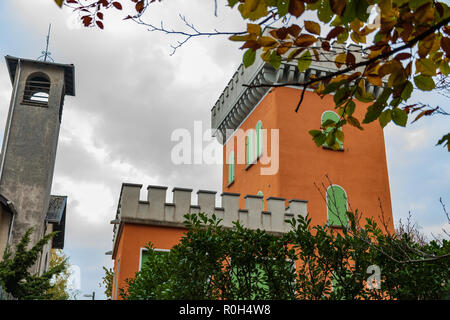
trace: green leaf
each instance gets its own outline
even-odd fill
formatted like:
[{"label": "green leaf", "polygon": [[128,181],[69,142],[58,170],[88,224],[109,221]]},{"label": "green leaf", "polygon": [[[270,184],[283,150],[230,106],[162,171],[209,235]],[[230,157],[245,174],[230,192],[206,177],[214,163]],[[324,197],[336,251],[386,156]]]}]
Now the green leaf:
[{"label": "green leaf", "polygon": [[325,142],[326,136],[321,130],[310,130],[309,133],[313,138],[313,139],[317,146],[321,146]]},{"label": "green leaf", "polygon": [[450,68],[449,63],[448,63],[443,60],[440,65],[440,70],[444,75],[448,76],[450,73]]},{"label": "green leaf", "polygon": [[366,22],[370,15],[367,11],[369,5],[367,1],[368,0],[360,0],[356,2],[356,15],[359,20],[363,22]]},{"label": "green leaf", "polygon": [[349,90],[345,87],[338,89],[334,96],[334,100],[337,106],[338,105],[339,105],[344,102],[344,101],[348,96]]},{"label": "green leaf", "polygon": [[250,66],[254,63],[256,55],[256,51],[250,48],[244,53],[243,58],[243,63],[246,68]]},{"label": "green leaf", "polygon": [[[356,2],[361,0],[347,0],[346,6],[343,14],[341,20],[343,24],[345,24],[355,20],[356,16]],[[340,0],[338,1],[343,1],[341,0]]]},{"label": "green leaf", "polygon": [[285,16],[288,13],[289,9],[289,5],[290,1],[288,0],[278,0],[277,7],[278,11],[278,15],[281,17]]},{"label": "green leaf", "polygon": [[325,0],[323,1],[322,1],[317,13],[319,20],[325,23],[326,23],[330,22],[334,14],[331,10],[329,2],[329,0]]},{"label": "green leaf", "polygon": [[357,90],[355,93],[355,97],[358,101],[365,102],[365,103],[372,102],[374,100],[374,96],[368,92],[367,92],[363,95]]},{"label": "green leaf", "polygon": [[449,133],[445,135],[437,142],[436,146],[443,144],[441,145],[446,146],[447,146],[449,152],[450,150],[450,133]]},{"label": "green leaf", "polygon": [[423,59],[416,60],[416,69],[422,74],[426,76],[435,76],[437,67],[435,63],[430,59],[425,58],[421,58]]},{"label": "green leaf", "polygon": [[405,101],[409,99],[413,90],[413,86],[411,82],[409,81],[408,81],[403,90],[401,94],[401,98]]},{"label": "green leaf", "polygon": [[419,75],[414,77],[414,81],[417,87],[422,90],[425,91],[429,91],[435,88],[435,84],[431,76]]},{"label": "green leaf", "polygon": [[232,8],[240,1],[238,0],[228,0],[228,5]]},{"label": "green leaf", "polygon": [[380,115],[378,119],[379,119],[380,124],[383,129],[392,119],[391,109],[386,109],[388,110],[383,111]]},{"label": "green leaf", "polygon": [[320,92],[322,93],[320,94],[327,94],[336,91],[340,86],[346,82],[346,80],[342,80],[342,81],[330,83],[331,84],[326,85],[324,90]]},{"label": "green leaf", "polygon": [[278,69],[280,67],[282,58],[275,52],[277,51],[273,51],[270,57],[269,63],[276,69]]},{"label": "green leaf", "polygon": [[310,54],[309,50],[306,50],[298,59],[298,64],[297,64],[299,72],[303,72],[307,70],[311,64],[312,62],[311,54]]},{"label": "green leaf", "polygon": [[369,123],[377,119],[380,115],[384,108],[384,105],[380,105],[376,103],[374,103],[374,104],[368,107],[367,112],[363,121],[365,124]]},{"label": "green leaf", "polygon": [[407,116],[408,118],[406,111],[403,110],[398,108],[394,108],[392,111],[392,119],[394,123],[400,126],[405,127],[407,122]]},{"label": "green leaf", "polygon": [[380,32],[378,32],[375,36],[373,42],[374,44],[380,42],[382,39],[384,35],[385,34],[383,34]]},{"label": "green leaf", "polygon": [[356,103],[355,105],[354,101],[350,100],[350,102],[349,100],[345,106],[345,113],[350,116],[354,113],[356,107]]},{"label": "green leaf", "polygon": [[418,8],[427,3],[431,2],[431,0],[411,0],[407,2],[409,2],[409,5],[410,9],[414,10]]},{"label": "green leaf", "polygon": [[348,123],[353,126],[361,130],[363,130],[363,129],[360,124],[358,119],[355,118],[351,116],[348,116],[347,119]]}]

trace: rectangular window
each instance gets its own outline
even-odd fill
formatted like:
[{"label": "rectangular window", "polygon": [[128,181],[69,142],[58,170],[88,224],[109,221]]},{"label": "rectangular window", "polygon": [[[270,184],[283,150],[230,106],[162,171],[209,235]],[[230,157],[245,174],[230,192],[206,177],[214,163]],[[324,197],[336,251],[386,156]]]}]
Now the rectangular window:
[{"label": "rectangular window", "polygon": [[[268,274],[264,268],[262,264],[257,264],[254,269],[251,273],[250,278],[252,279],[257,278],[264,277]],[[234,286],[239,286],[238,273],[238,271],[236,267],[231,266],[231,280]],[[289,269],[294,273],[296,272],[296,262],[290,259],[286,259],[286,264]],[[268,285],[265,283],[262,284],[258,282],[257,289],[260,290],[268,291],[269,289]],[[295,284],[296,280],[292,283],[292,287],[295,288]],[[255,300],[256,297],[251,298]],[[294,289],[294,293],[295,291],[297,289]]]},{"label": "rectangular window", "polygon": [[[148,260],[148,249],[146,248],[141,248],[140,251],[139,270],[140,271],[145,262]],[[152,250],[158,254],[165,254],[171,251],[168,249],[154,249]]]}]

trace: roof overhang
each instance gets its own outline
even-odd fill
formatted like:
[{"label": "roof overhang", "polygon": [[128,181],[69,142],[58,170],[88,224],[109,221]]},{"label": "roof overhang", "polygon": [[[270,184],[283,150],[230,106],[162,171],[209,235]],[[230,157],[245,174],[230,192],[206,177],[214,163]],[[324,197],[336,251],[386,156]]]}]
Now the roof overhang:
[{"label": "roof overhang", "polygon": [[16,215],[17,213],[17,212],[12,201],[8,200],[7,198],[0,194],[0,204],[3,209],[9,212],[13,215]]},{"label": "roof overhang", "polygon": [[20,58],[15,57],[7,55],[5,58],[11,82],[14,82],[15,75],[19,60],[22,62],[26,62],[34,64],[50,66],[53,66],[64,69],[65,91],[65,95],[75,96],[75,68],[73,64],[63,64],[51,62]]}]

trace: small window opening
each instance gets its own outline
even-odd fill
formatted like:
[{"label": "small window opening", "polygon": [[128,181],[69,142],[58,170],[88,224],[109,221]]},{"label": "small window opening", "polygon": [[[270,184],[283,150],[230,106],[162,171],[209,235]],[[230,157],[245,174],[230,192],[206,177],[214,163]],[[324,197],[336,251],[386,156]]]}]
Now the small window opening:
[{"label": "small window opening", "polygon": [[37,75],[32,75],[27,79],[24,92],[23,99],[23,103],[28,104],[42,106],[48,106],[48,102],[50,89],[50,81],[48,77],[42,74]]}]

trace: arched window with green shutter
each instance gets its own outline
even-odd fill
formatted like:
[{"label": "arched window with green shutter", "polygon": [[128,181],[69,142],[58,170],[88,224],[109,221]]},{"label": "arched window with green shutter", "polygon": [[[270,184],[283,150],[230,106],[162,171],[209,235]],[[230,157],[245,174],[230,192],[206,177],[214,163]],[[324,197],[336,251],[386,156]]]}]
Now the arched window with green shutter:
[{"label": "arched window with green shutter", "polygon": [[253,163],[254,162],[255,150],[255,143],[254,135],[255,137],[255,132],[252,128],[248,133],[246,139],[246,164],[249,165]]},{"label": "arched window with green shutter", "polygon": [[262,126],[262,122],[260,119],[257,123],[256,128],[256,152],[257,158],[261,156],[263,151],[263,135]]},{"label": "arched window with green shutter", "polygon": [[344,189],[340,186],[336,185],[331,185],[333,186],[328,187],[326,194],[328,223],[332,226],[347,226],[348,222],[348,218],[346,213],[348,206],[348,200],[347,195]]},{"label": "arched window with green shutter", "polygon": [[[337,113],[336,113],[333,111],[325,111],[322,115],[321,119],[321,123],[322,125],[326,123],[329,120],[335,122],[333,123],[337,123],[338,122],[340,118]],[[339,149],[343,149],[343,142],[337,138],[336,137],[336,141],[339,145]],[[329,132],[333,130],[333,127],[327,127],[329,128],[325,129],[325,132]],[[332,147],[327,144],[327,142],[324,142],[323,146],[328,147]],[[339,128],[339,131],[342,132],[342,128]]]},{"label": "arched window with green shutter", "polygon": [[234,151],[230,152],[228,162],[228,184],[231,184],[234,180],[235,176],[235,172],[234,155]]}]

